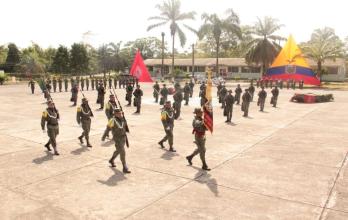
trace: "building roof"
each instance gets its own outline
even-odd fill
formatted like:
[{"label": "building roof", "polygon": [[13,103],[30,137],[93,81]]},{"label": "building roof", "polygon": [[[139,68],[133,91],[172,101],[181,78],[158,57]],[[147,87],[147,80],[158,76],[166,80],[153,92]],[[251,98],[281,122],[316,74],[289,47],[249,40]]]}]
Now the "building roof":
[{"label": "building roof", "polygon": [[[246,63],[244,58],[219,58],[219,65],[224,66],[250,66]],[[195,66],[214,66],[216,62],[216,58],[195,58],[194,63],[195,61]],[[343,58],[339,58],[334,61],[335,60],[325,60],[325,62],[321,65],[326,66],[336,67],[339,66],[343,66],[345,65],[345,61]],[[174,65],[177,66],[190,66],[192,65],[192,61],[191,57],[186,59],[175,59],[174,61]],[[163,60],[159,59],[148,59],[144,61],[145,65],[150,66],[160,66]],[[316,62],[310,59],[305,59],[308,61],[309,65],[313,67],[317,66]],[[169,66],[171,65],[172,60],[170,59],[164,59],[164,65]]]}]

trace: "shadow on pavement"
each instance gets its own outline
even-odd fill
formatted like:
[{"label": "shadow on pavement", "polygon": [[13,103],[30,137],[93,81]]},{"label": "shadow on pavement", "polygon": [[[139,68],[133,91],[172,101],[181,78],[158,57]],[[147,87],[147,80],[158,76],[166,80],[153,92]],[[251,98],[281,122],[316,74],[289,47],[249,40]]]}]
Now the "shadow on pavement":
[{"label": "shadow on pavement", "polygon": [[71,154],[75,155],[79,155],[84,152],[89,151],[87,147],[81,144],[79,145],[82,147],[75,150],[71,151]]},{"label": "shadow on pavement", "polygon": [[42,163],[53,159],[53,154],[51,152],[47,151],[45,151],[46,155],[35,159],[33,159],[33,163],[38,164],[42,164]]},{"label": "shadow on pavement", "polygon": [[116,186],[118,183],[119,182],[124,180],[127,179],[124,174],[124,173],[120,171],[113,167],[110,167],[111,170],[113,170],[114,174],[105,181],[101,180],[96,180],[100,183],[108,186]]}]

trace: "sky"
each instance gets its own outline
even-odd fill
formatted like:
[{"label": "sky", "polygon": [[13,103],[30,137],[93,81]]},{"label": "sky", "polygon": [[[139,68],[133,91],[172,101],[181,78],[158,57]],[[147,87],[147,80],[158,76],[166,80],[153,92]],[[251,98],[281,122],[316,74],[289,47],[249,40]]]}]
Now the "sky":
[{"label": "sky", "polygon": [[[147,17],[159,15],[159,11],[154,5],[161,4],[164,0],[0,0],[1,29],[0,36],[0,45],[6,44],[10,42],[14,43],[21,48],[29,46],[33,41],[43,47],[57,47],[61,44],[69,47],[75,42],[86,42],[96,47],[104,43],[134,40],[138,38],[152,36],[161,38],[161,32],[165,32],[165,40],[170,42],[169,26],[165,26],[146,32],[147,27],[152,23]],[[319,0],[315,1],[295,0],[288,1],[276,0],[234,0],[181,0],[182,12],[196,11],[196,21],[186,22],[196,30],[202,24],[201,17],[202,12],[217,14],[223,16],[226,9],[231,8],[239,15],[242,25],[251,25],[255,23],[258,17],[270,16],[278,19],[280,24],[284,25],[278,33],[286,38],[291,33],[297,42],[301,42],[309,40],[313,30],[327,26],[335,29],[337,35],[343,39],[348,36],[348,30],[347,26],[348,16],[344,1],[340,0]],[[184,49],[197,41],[197,36],[187,31],[187,43]],[[85,32],[92,33],[83,38]]]}]

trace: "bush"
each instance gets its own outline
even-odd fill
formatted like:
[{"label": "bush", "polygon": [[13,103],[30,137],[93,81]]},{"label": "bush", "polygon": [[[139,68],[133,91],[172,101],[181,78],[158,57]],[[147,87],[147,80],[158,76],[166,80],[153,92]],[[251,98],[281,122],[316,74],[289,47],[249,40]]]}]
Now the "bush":
[{"label": "bush", "polygon": [[0,85],[4,85],[3,84],[7,78],[7,76],[4,72],[0,72]]}]

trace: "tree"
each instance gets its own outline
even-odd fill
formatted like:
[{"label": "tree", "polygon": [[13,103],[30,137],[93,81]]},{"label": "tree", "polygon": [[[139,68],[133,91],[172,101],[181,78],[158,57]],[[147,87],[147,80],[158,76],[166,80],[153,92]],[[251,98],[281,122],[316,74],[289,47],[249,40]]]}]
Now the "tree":
[{"label": "tree", "polygon": [[20,62],[20,52],[15,44],[11,43],[8,46],[8,52],[5,64],[6,70],[8,72],[14,72],[16,67]]},{"label": "tree", "polygon": [[3,45],[1,45],[0,48],[0,65],[4,64],[6,62],[6,58],[8,53],[8,48]]},{"label": "tree", "polygon": [[257,64],[262,63],[262,69],[263,75],[266,70],[273,61],[279,52],[280,48],[279,44],[276,41],[284,40],[284,38],[280,36],[273,34],[280,29],[284,25],[278,24],[278,20],[271,17],[265,17],[262,21],[259,17],[257,22],[253,28],[252,33],[254,39],[249,42],[247,46],[248,48],[245,58],[248,63],[253,63]]},{"label": "tree", "polygon": [[157,58],[161,57],[162,49],[162,42],[158,38],[152,37],[148,37],[146,38],[141,38],[137,39],[134,41],[130,41],[125,44],[125,47],[130,48],[133,52],[133,57],[132,55],[133,58],[135,54],[138,49],[142,55],[143,58],[146,59],[153,58]]},{"label": "tree", "polygon": [[61,45],[60,45],[57,50],[57,52],[56,52],[52,62],[52,71],[58,73],[66,74],[70,72],[70,61],[69,52],[67,48]]},{"label": "tree", "polygon": [[322,72],[322,64],[328,59],[335,59],[344,56],[344,44],[339,37],[335,35],[334,29],[327,27],[321,29],[317,29],[312,33],[310,41],[302,45],[303,51],[307,57],[311,58],[316,61],[317,65],[317,74],[321,80]]},{"label": "tree", "polygon": [[221,44],[221,35],[230,33],[237,36],[239,38],[241,38],[241,30],[239,26],[240,23],[238,15],[231,9],[229,9],[225,12],[228,14],[228,17],[224,19],[219,18],[216,14],[210,14],[204,13],[202,16],[204,23],[200,28],[198,32],[198,35],[201,40],[205,37],[211,37],[214,39],[216,56],[216,74],[218,74],[219,68],[219,52]]},{"label": "tree", "polygon": [[111,59],[112,54],[111,50],[107,44],[104,44],[99,47],[97,52],[98,56],[98,64],[101,71],[103,72],[105,78],[106,73],[110,71],[112,69],[111,62],[112,57]]},{"label": "tree", "polygon": [[74,43],[71,48],[70,53],[70,67],[72,72],[80,74],[88,72],[89,62],[88,54],[85,45],[76,43]]},{"label": "tree", "polygon": [[[164,25],[169,24],[171,37],[172,37],[172,63],[171,72],[172,74],[174,69],[175,41],[175,36],[178,35],[182,48],[186,42],[186,37],[182,29],[179,24],[185,20],[194,20],[195,12],[180,13],[182,12],[180,10],[181,4],[180,0],[168,0],[163,2],[160,6],[160,4],[156,5],[156,7],[160,12],[160,16],[150,17],[149,20],[157,20],[160,22],[148,26],[147,31],[149,31],[153,29]],[[185,28],[195,33],[198,32],[186,24],[182,24]]]}]

